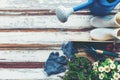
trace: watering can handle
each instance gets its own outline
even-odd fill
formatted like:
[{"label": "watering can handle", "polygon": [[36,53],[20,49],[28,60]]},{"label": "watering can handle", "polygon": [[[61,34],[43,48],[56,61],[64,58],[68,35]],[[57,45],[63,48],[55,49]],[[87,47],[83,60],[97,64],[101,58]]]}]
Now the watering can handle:
[{"label": "watering can handle", "polygon": [[73,8],[74,12],[75,12],[88,7],[92,4],[94,0],[88,0],[88,2],[82,4]]}]

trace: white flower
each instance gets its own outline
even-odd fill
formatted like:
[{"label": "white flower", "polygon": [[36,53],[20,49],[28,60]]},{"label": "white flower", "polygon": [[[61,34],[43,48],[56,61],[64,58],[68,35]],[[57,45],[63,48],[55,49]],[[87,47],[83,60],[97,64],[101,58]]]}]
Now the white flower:
[{"label": "white flower", "polygon": [[117,68],[120,73],[120,65],[118,65]]},{"label": "white flower", "polygon": [[110,63],[114,63],[115,62],[111,59],[108,59]]},{"label": "white flower", "polygon": [[99,73],[99,79],[103,79],[104,77],[105,76],[101,73],[100,75]]},{"label": "white flower", "polygon": [[[116,80],[116,79],[111,78],[111,80]],[[118,80],[118,79],[117,80]]]},{"label": "white flower", "polygon": [[111,71],[109,70],[111,70],[109,66],[105,66],[105,72],[107,72],[107,73]]},{"label": "white flower", "polygon": [[111,69],[115,69],[116,67],[117,66],[113,63],[111,63],[110,66]]},{"label": "white flower", "polygon": [[120,76],[120,74],[115,72],[113,76],[113,77],[115,80],[119,80]]},{"label": "white flower", "polygon": [[112,77],[111,80],[114,80]]},{"label": "white flower", "polygon": [[98,66],[98,62],[94,62],[93,65],[94,66]]},{"label": "white flower", "polygon": [[101,66],[98,68],[99,72],[103,72],[104,71],[104,67]]},{"label": "white flower", "polygon": [[93,67],[93,70],[96,71],[97,71],[97,67]]}]

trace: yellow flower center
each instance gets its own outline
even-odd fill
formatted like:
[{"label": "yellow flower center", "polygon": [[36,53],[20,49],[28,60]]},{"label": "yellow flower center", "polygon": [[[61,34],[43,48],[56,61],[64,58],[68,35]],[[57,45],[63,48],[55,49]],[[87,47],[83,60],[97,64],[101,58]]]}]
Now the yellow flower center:
[{"label": "yellow flower center", "polygon": [[110,70],[108,69],[110,68],[106,68],[106,71]]},{"label": "yellow flower center", "polygon": [[118,75],[115,75],[116,78],[118,78]]}]

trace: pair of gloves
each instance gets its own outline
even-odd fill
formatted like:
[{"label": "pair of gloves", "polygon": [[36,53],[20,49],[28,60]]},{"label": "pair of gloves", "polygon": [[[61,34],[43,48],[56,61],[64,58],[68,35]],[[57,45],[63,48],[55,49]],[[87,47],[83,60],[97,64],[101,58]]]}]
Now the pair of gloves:
[{"label": "pair of gloves", "polygon": [[66,70],[66,69],[65,65],[67,64],[67,60],[65,56],[59,56],[59,53],[57,52],[51,52],[45,64],[44,69],[44,70],[47,74],[49,76],[53,74],[57,74],[63,72],[67,71]]},{"label": "pair of gloves", "polygon": [[[67,71],[66,70],[65,64],[66,65],[67,65],[67,61],[66,57],[64,56],[59,56],[59,53],[57,52],[51,52],[45,64],[44,69],[44,70],[47,74],[49,76],[53,74],[57,74],[63,72]],[[67,56],[67,58],[72,59],[74,54],[75,53],[79,52],[77,51],[78,50],[73,47],[73,43],[71,42],[66,43],[68,44],[64,44],[62,45],[62,49],[63,53]]]}]

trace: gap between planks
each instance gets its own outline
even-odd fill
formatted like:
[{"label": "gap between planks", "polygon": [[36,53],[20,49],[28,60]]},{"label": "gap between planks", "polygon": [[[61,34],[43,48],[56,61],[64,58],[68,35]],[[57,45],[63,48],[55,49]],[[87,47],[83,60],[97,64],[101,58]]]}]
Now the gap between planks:
[{"label": "gap between planks", "polygon": [[[28,16],[41,15],[41,16],[44,15],[49,15],[50,16],[51,15],[55,15],[55,10],[46,9],[34,10],[36,9],[32,10],[23,10],[25,9],[21,10],[11,10],[7,9],[9,10],[0,10],[0,16]],[[76,12],[72,15],[91,15],[90,11],[88,10],[84,10]],[[120,11],[118,9],[114,9],[109,15],[113,15],[117,13],[118,12]]]},{"label": "gap between planks", "polygon": [[0,50],[53,50],[60,49],[61,45],[62,44],[49,44],[45,43],[47,44],[0,44]]},{"label": "gap between planks", "polygon": [[0,32],[80,32],[85,31],[83,32],[88,31],[93,29],[95,28],[89,28],[77,29],[73,29],[59,28],[32,28],[34,29],[26,28],[17,28],[13,29],[15,28],[11,29],[2,29],[4,28],[0,29]]},{"label": "gap between planks", "polygon": [[0,62],[0,68],[20,68],[18,69],[25,68],[32,68],[30,69],[35,68],[44,68],[44,64],[46,63],[42,62]]}]

